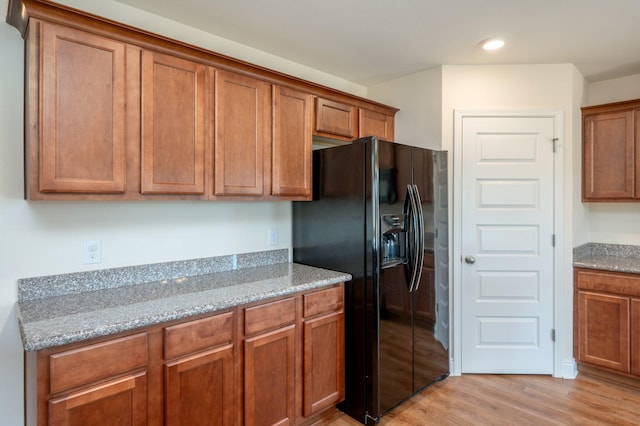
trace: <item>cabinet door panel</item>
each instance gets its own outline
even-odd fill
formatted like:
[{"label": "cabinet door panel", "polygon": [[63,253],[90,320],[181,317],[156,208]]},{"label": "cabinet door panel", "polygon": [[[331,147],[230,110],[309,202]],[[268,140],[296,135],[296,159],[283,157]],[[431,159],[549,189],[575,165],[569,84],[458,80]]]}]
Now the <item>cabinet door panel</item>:
[{"label": "cabinet door panel", "polygon": [[635,196],[634,185],[635,178],[634,165],[634,156],[633,111],[624,111],[620,112],[607,112],[586,116],[583,125],[583,199],[631,199]]},{"label": "cabinet door panel", "polygon": [[274,90],[274,109],[275,113],[273,151],[272,194],[278,196],[294,196],[300,199],[309,199],[311,195],[311,160],[312,138],[312,95],[297,91],[276,86]]},{"label": "cabinet door panel", "polygon": [[280,329],[245,340],[245,379],[245,408],[245,426],[294,425],[294,399],[295,379],[294,375],[295,325],[284,328]]},{"label": "cabinet door panel", "polygon": [[625,372],[630,372],[629,349],[629,298],[625,297],[584,292],[580,291],[578,295],[578,332],[579,336],[578,347],[578,360]]},{"label": "cabinet door panel", "polygon": [[330,136],[338,137],[338,139],[351,140],[357,138],[357,121],[356,108],[352,106],[320,98],[316,98],[315,109],[316,120],[315,121],[315,133],[324,136]]},{"label": "cabinet door panel", "polygon": [[303,415],[307,417],[317,413],[341,401],[344,396],[344,314],[338,313],[310,320],[304,321],[303,390],[303,398],[304,402]]},{"label": "cabinet door panel", "polygon": [[269,182],[264,181],[265,171],[270,169],[271,125],[271,88],[268,83],[249,77],[226,71],[216,70],[215,99],[215,170],[214,195],[241,195],[262,196],[265,192],[265,185],[270,191]]},{"label": "cabinet door panel", "polygon": [[166,364],[166,424],[172,426],[180,426],[215,425],[226,426],[234,424],[235,414],[235,399],[233,349],[233,344],[225,346]]},{"label": "cabinet door panel", "polygon": [[72,426],[101,425],[122,425],[141,426],[147,424],[146,412],[147,402],[146,377],[145,373],[140,373],[136,375],[131,375],[51,400],[49,404],[49,424],[55,426],[59,425]]},{"label": "cabinet door panel", "polygon": [[204,194],[205,154],[205,66],[200,64],[151,51],[144,51],[142,59],[143,115],[141,193],[189,194]]},{"label": "cabinet door panel", "polygon": [[39,150],[39,191],[47,192],[121,193],[125,191],[125,98],[125,44],[88,33],[47,23],[42,23],[41,46],[41,128]]},{"label": "cabinet door panel", "polygon": [[390,141],[394,141],[394,118],[382,113],[377,112],[364,109],[359,109],[359,137],[375,136],[383,140]]}]

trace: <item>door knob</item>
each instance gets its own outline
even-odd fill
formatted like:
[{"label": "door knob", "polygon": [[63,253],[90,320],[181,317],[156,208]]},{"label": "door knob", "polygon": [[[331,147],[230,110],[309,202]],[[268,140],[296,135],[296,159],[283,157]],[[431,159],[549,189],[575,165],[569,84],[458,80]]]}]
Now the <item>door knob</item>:
[{"label": "door knob", "polygon": [[476,261],[475,257],[471,256],[472,255],[467,255],[464,259],[467,264],[474,264]]}]

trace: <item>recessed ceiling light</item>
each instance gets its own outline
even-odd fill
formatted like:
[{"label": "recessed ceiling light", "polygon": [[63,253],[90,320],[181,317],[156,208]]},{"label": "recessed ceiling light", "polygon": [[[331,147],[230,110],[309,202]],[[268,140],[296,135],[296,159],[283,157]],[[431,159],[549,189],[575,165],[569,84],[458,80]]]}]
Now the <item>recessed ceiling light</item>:
[{"label": "recessed ceiling light", "polygon": [[482,45],[483,49],[488,50],[494,50],[499,49],[503,47],[505,43],[503,40],[499,39],[489,39],[483,42],[482,41]]}]

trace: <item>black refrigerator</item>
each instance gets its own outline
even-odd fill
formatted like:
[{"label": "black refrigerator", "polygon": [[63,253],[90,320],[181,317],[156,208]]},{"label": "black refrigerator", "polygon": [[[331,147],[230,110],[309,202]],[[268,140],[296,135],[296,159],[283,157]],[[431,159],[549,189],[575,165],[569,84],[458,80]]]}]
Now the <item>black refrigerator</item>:
[{"label": "black refrigerator", "polygon": [[295,262],[350,273],[354,278],[345,285],[345,401],[338,406],[341,410],[364,424],[375,423],[387,412],[425,387],[448,376],[449,370],[449,281],[447,179],[447,153],[418,148],[367,137],[348,144],[313,151],[313,201],[293,203],[293,258]]}]

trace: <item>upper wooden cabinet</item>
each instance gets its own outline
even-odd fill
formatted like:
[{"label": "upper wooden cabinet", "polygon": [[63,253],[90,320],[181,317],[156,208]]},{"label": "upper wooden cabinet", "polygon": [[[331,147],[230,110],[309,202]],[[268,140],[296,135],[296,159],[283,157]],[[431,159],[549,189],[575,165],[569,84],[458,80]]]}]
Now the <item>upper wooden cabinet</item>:
[{"label": "upper wooden cabinet", "polygon": [[315,127],[314,132],[316,135],[339,139],[352,140],[358,137],[357,120],[357,108],[353,106],[321,98],[316,98],[315,103]]},{"label": "upper wooden cabinet", "polygon": [[384,113],[369,110],[360,108],[359,113],[359,137],[375,136],[383,140],[390,141],[394,141],[394,117]]},{"label": "upper wooden cabinet", "polygon": [[583,201],[635,201],[640,199],[640,150],[638,146],[640,139],[640,101],[630,101],[582,108],[583,120],[583,170],[582,193]]},{"label": "upper wooden cabinet", "polygon": [[141,165],[141,193],[146,194],[204,194],[205,174],[206,102],[205,65],[150,51],[144,51],[142,55],[142,142]]},{"label": "upper wooden cabinet", "polygon": [[45,22],[34,22],[30,29],[27,47],[28,57],[28,73],[26,106],[28,110],[28,126],[26,135],[28,139],[29,193],[37,199],[39,193],[121,193],[125,192],[126,170],[126,67],[127,47],[124,43],[81,31]]},{"label": "upper wooden cabinet", "polygon": [[373,135],[389,140],[393,140],[393,119],[396,109],[224,56],[47,1],[33,0],[11,0],[6,20],[22,33],[26,41],[26,110],[25,129],[27,198],[34,200],[145,200],[149,199],[232,200],[309,200],[311,195],[311,151],[313,135],[349,141],[361,136]]},{"label": "upper wooden cabinet", "polygon": [[334,139],[348,141],[367,136],[375,136],[383,140],[394,141],[394,117],[396,110],[389,109],[358,107],[345,103],[330,100],[318,97],[315,101],[315,120],[314,135]]},{"label": "upper wooden cabinet", "polygon": [[270,169],[269,155],[271,151],[272,131],[271,85],[263,81],[228,71],[216,70],[215,105],[215,148],[214,153],[215,165],[214,196],[239,195],[262,196],[269,193],[269,182],[265,182],[265,171]]},{"label": "upper wooden cabinet", "polygon": [[274,136],[272,152],[272,195],[286,197],[296,197],[300,199],[311,199],[311,182],[312,166],[311,162],[313,106],[311,94],[278,86],[274,86],[273,100],[274,104]]}]

